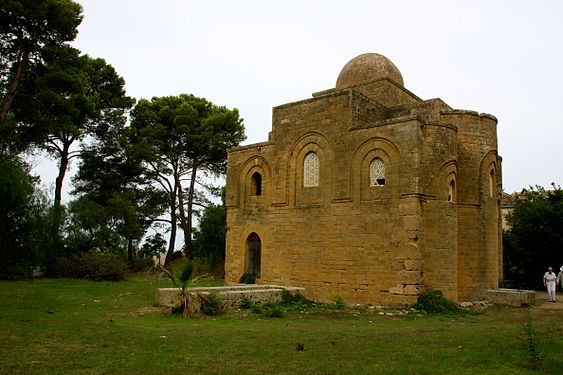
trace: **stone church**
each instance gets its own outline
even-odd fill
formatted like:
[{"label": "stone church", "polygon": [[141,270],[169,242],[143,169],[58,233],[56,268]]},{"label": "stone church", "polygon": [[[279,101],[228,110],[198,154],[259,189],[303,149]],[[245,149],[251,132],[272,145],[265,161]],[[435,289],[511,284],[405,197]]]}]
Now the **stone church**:
[{"label": "stone church", "polygon": [[458,301],[472,299],[480,290],[498,287],[502,274],[502,258],[500,212],[501,184],[501,161],[497,147],[497,121],[494,116],[473,111],[454,109],[440,99],[423,100],[404,87],[402,75],[395,65],[383,55],[371,53],[358,56],[346,64],[338,76],[335,88],[315,93],[308,99],[278,106],[273,109],[272,129],[266,142],[235,148],[228,153],[227,196],[226,284],[235,284],[246,273],[256,275],[258,284],[274,284],[305,287],[308,298],[326,302],[339,295],[350,303],[374,304],[387,306],[411,304],[427,289],[441,289],[448,298]]}]

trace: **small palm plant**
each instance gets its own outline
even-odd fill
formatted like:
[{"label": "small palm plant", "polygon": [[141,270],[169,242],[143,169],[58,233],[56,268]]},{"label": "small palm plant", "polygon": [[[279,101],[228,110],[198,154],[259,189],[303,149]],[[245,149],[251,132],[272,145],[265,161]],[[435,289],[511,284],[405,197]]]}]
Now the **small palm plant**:
[{"label": "small palm plant", "polygon": [[183,316],[187,316],[188,298],[187,287],[192,279],[194,267],[191,263],[187,263],[183,269],[179,277],[176,277],[162,266],[160,266],[161,270],[171,279],[176,287],[178,287],[182,296],[182,307]]}]

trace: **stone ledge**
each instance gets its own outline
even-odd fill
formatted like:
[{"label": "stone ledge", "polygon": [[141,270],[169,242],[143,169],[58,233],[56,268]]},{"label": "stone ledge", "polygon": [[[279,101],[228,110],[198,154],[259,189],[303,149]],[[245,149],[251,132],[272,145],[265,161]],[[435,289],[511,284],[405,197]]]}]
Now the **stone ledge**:
[{"label": "stone ledge", "polygon": [[[305,289],[301,287],[294,287],[271,285],[242,284],[238,285],[219,287],[187,288],[188,311],[188,315],[193,315],[201,312],[201,305],[203,300],[212,293],[216,293],[221,302],[220,309],[224,312],[230,311],[239,308],[243,299],[249,299],[254,304],[273,303],[281,301],[284,292],[288,292],[292,295],[303,294]],[[182,306],[182,296],[179,288],[157,288],[155,294],[155,305],[158,306],[176,308]]]},{"label": "stone ledge", "polygon": [[535,291],[499,288],[498,289],[488,289],[479,291],[476,295],[477,299],[489,301],[498,305],[504,305],[516,307],[522,307],[534,305],[535,295]]}]

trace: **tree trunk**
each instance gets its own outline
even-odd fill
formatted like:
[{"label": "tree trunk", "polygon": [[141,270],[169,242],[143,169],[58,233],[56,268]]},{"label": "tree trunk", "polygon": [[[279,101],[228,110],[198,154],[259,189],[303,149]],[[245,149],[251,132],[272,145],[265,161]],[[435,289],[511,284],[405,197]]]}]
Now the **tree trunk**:
[{"label": "tree trunk", "polygon": [[178,191],[178,202],[180,218],[180,225],[184,234],[184,250],[185,254],[188,259],[193,259],[193,257],[190,257],[187,251],[187,243],[186,241],[188,237],[191,238],[190,226],[188,224],[188,220],[186,216],[184,204],[183,193],[183,189],[182,187],[179,173],[175,172],[174,176],[175,182],[179,187]]},{"label": "tree trunk", "polygon": [[165,260],[164,265],[168,264],[171,260],[175,248],[176,234],[177,227],[176,204],[176,196],[178,188],[177,184],[175,182],[173,190],[170,194],[170,212],[171,230],[169,240],[169,244]]},{"label": "tree trunk", "polygon": [[130,270],[133,270],[134,268],[134,254],[133,239],[134,238],[130,237],[128,239],[128,251],[127,249],[128,257],[128,266]]},{"label": "tree trunk", "polygon": [[194,256],[193,252],[192,229],[193,204],[193,200],[195,191],[195,187],[196,177],[198,165],[195,163],[193,164],[191,178],[188,193],[187,216],[186,221],[187,233],[185,233],[185,244],[186,252],[188,259],[193,259]]},{"label": "tree trunk", "polygon": [[64,178],[68,167],[69,161],[69,151],[71,142],[64,142],[62,151],[60,153],[60,159],[58,175],[55,181],[55,187],[54,208],[56,212],[60,212],[62,197],[62,190]]},{"label": "tree trunk", "polygon": [[0,105],[0,126],[3,125],[17,91],[24,74],[28,67],[29,63],[29,59],[28,55],[23,53],[21,59],[17,64],[14,72],[12,78],[9,83],[5,94]]}]

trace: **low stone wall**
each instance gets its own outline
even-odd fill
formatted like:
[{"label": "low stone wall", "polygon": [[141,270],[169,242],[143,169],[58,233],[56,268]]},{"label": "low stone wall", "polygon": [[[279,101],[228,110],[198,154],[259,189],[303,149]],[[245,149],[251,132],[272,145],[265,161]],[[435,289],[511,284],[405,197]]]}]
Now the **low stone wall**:
[{"label": "low stone wall", "polygon": [[508,289],[501,288],[497,289],[493,289],[483,290],[477,294],[477,299],[489,301],[495,304],[501,305],[505,305],[517,307],[521,307],[530,306],[534,304],[535,296],[535,291],[526,290]]},{"label": "low stone wall", "polygon": [[[200,313],[202,304],[210,294],[215,293],[221,302],[220,309],[224,312],[230,311],[239,308],[243,299],[248,299],[254,304],[258,304],[273,303],[281,301],[284,291],[292,295],[303,294],[306,289],[299,287],[290,287],[271,285],[254,285],[243,284],[219,287],[191,288],[187,289],[187,314],[191,315]],[[182,306],[182,296],[179,288],[158,288],[155,294],[155,305],[159,306],[176,308]]]}]

